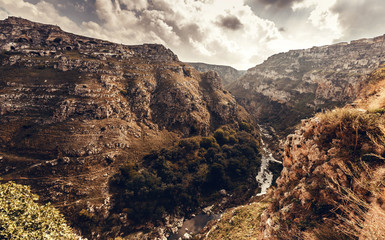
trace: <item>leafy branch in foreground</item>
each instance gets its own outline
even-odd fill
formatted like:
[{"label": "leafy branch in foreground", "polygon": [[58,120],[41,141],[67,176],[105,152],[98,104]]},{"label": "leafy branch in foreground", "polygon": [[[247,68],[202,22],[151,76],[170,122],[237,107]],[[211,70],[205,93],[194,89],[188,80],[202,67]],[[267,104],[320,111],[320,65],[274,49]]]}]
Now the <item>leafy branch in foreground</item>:
[{"label": "leafy branch in foreground", "polygon": [[49,204],[43,205],[36,202],[38,200],[38,196],[32,193],[29,187],[11,182],[0,184],[0,239],[50,239],[58,239],[65,240],[79,239],[79,237],[74,234],[59,211]]}]

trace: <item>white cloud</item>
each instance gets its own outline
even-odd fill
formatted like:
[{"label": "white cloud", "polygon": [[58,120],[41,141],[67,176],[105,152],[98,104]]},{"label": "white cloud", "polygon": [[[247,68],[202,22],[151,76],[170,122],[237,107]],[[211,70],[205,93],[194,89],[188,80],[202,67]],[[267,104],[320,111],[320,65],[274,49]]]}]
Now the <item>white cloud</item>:
[{"label": "white cloud", "polygon": [[[203,61],[211,63],[232,65],[243,69],[253,66],[256,62],[250,62],[250,56],[260,56],[259,62],[266,58],[265,52],[272,54],[275,50],[269,48],[269,42],[281,37],[278,29],[273,22],[259,18],[252,11],[243,1],[235,0],[224,1],[220,0],[201,1],[191,0],[153,0],[151,5],[146,5],[147,1],[137,0],[133,1],[119,0],[96,0],[96,12],[102,23],[98,26],[94,23],[82,23],[88,35],[103,37],[107,36],[109,40],[129,44],[137,44],[145,42],[154,42],[163,44],[172,49],[183,61]],[[222,26],[218,23],[218,19],[232,15],[231,21],[238,21],[236,27],[240,29],[231,29],[232,25]]]},{"label": "white cloud", "polygon": [[142,10],[147,8],[148,7],[148,3],[147,0],[120,0],[120,3],[124,5],[125,5],[126,8],[130,10]]},{"label": "white cloud", "polygon": [[[44,1],[40,1],[39,3],[35,4],[29,3],[22,0],[0,0],[0,6],[6,10],[6,15],[21,17],[26,18],[32,21],[43,22],[43,23],[59,25],[63,30],[69,31],[77,33],[82,33],[81,29],[77,25],[77,24],[72,21],[68,18],[64,16],[60,16],[60,15],[53,5]],[[5,15],[3,12],[2,15]]]},{"label": "white cloud", "polygon": [[338,0],[336,5],[333,7],[332,11],[338,15],[340,24],[343,30],[343,34],[339,40],[348,41],[353,39],[374,37],[385,34],[385,13],[385,5],[383,0]]},{"label": "white cloud", "polygon": [[9,14],[4,10],[0,8],[0,20],[7,18],[7,17]]},{"label": "white cloud", "polygon": [[321,30],[329,30],[332,35],[334,39],[340,38],[342,35],[342,29],[339,22],[339,14],[332,11],[333,5],[334,7],[338,0],[325,0],[321,1],[315,0],[305,0],[302,2],[297,2],[293,4],[292,8],[294,12],[298,10],[305,9],[312,9],[309,18],[308,16],[308,21],[315,27]]},{"label": "white cloud", "polygon": [[[135,0],[95,0],[94,4],[86,1],[61,1],[59,6],[57,0],[33,0],[38,2],[34,4],[27,2],[32,0],[0,0],[0,20],[9,15],[22,17],[34,21],[58,25],[64,30],[88,36],[125,44],[160,43],[171,49],[177,54],[182,61],[197,61],[218,64],[230,65],[240,69],[244,69],[254,66],[273,54],[294,49],[330,44],[338,40],[350,40],[361,37],[380,35],[385,33],[384,16],[385,6],[380,5],[382,0],[305,0],[301,1],[287,0],[277,1],[272,6],[270,0]],[[84,23],[80,19],[88,19]],[[77,17],[83,15],[87,18]],[[259,16],[271,19],[267,20]]]}]

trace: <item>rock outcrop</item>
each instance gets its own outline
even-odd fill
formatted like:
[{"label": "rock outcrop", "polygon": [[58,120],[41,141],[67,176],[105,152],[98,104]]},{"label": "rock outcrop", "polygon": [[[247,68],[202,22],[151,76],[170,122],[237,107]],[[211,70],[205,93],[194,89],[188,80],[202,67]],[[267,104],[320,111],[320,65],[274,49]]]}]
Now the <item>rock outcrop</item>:
[{"label": "rock outcrop", "polygon": [[271,193],[272,203],[261,217],[263,235],[264,239],[314,239],[309,236],[321,239],[326,236],[330,239],[380,239],[384,237],[385,231],[383,223],[376,220],[385,218],[385,161],[384,100],[385,95],[384,84],[384,69],[380,69],[370,75],[368,85],[361,89],[360,98],[355,101],[356,108],[349,106],[324,113],[308,120],[302,120],[301,128],[287,137],[283,161],[283,170],[277,181],[277,187]]},{"label": "rock outcrop", "polygon": [[357,97],[359,87],[365,76],[385,62],[385,35],[371,39],[365,39],[344,43],[302,50],[294,50],[284,53],[277,54],[270,57],[263,63],[248,70],[246,74],[228,87],[237,100],[241,104],[261,122],[268,123],[281,132],[287,132],[302,119],[309,117],[324,109],[330,109],[336,106],[343,106]]},{"label": "rock outcrop", "polygon": [[239,70],[229,66],[220,65],[216,65],[203,63],[192,63],[188,62],[188,64],[192,66],[197,70],[202,72],[213,71],[217,72],[222,80],[225,87],[230,84],[234,82],[239,78],[243,76],[246,72],[247,71]]},{"label": "rock outcrop", "polygon": [[[277,180],[277,186],[270,189],[266,196],[253,199],[253,203],[225,211],[221,220],[211,223],[202,234],[198,235],[198,239],[211,240],[225,238],[236,235],[237,239],[269,239],[361,239],[384,239],[385,235],[385,167],[385,69],[381,68],[372,72],[361,86],[359,96],[353,103],[337,109],[323,113],[319,113],[313,118],[302,120],[301,125],[294,133],[288,136],[284,145],[285,149],[283,156],[283,169],[281,175]],[[238,229],[233,233],[232,229]]]},{"label": "rock outcrop", "polygon": [[[1,133],[1,146],[25,151],[29,149],[36,152],[53,151],[55,143],[63,154],[82,155],[68,151],[64,142],[52,141],[49,127],[57,128],[57,125],[65,126],[64,133],[71,132],[73,122],[79,128],[79,121],[88,123],[82,125],[89,126],[88,121],[122,121],[124,126],[119,126],[119,134],[141,136],[144,129],[155,132],[165,129],[187,136],[191,134],[206,134],[216,126],[234,121],[237,117],[237,104],[230,94],[224,92],[218,75],[212,72],[202,74],[185,64],[181,63],[171,51],[159,45],[125,46],[65,33],[56,26],[44,25],[12,17],[0,22],[1,36],[0,42],[1,54],[1,100],[0,111],[2,124]],[[87,148],[84,141],[84,152],[93,151],[101,151],[96,148]],[[28,140],[17,132],[22,130],[23,134],[28,134]],[[16,135],[20,137],[14,144],[12,138]],[[99,129],[91,132],[98,134],[103,132]]]},{"label": "rock outcrop", "polygon": [[80,36],[61,31],[60,27],[31,22],[20,18],[11,17],[0,22],[0,175],[3,180],[12,180],[31,185],[34,192],[38,193],[43,201],[49,201],[63,210],[67,217],[72,218],[82,207],[91,213],[97,211],[107,214],[110,206],[108,188],[108,181],[122,162],[137,161],[152,150],[171,145],[179,137],[208,134],[222,124],[230,124],[242,119],[246,116],[244,111],[230,94],[223,90],[220,77],[214,72],[200,73],[190,66],[179,61],[176,55],[162,45],[151,44],[128,46]]}]

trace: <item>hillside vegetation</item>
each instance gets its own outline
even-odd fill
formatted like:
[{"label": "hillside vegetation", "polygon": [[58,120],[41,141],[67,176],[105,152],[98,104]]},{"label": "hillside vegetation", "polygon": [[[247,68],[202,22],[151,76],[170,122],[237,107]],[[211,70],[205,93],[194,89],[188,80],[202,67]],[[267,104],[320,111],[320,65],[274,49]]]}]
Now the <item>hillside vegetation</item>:
[{"label": "hillside vegetation", "polygon": [[155,151],[144,157],[143,161],[136,164],[128,162],[111,180],[111,190],[113,194],[114,212],[124,214],[128,220],[128,224],[132,227],[150,220],[161,221],[165,214],[169,215],[182,216],[193,213],[206,206],[214,204],[217,211],[226,207],[243,203],[256,193],[258,185],[254,177],[260,166],[260,142],[256,130],[249,124],[244,122],[237,128],[226,126],[216,130],[212,136],[204,137],[197,137],[181,140],[176,146]]},{"label": "hillside vegetation", "polygon": [[37,203],[38,198],[37,194],[33,194],[28,186],[20,185],[13,182],[9,182],[0,184],[0,239],[7,239],[20,240],[25,239],[48,240],[52,239],[73,240],[81,239],[74,234],[71,228],[67,224],[62,214],[55,208],[48,204],[44,205]]},{"label": "hillside vegetation", "polygon": [[[185,158],[196,161],[189,166],[181,159],[170,158],[161,152],[154,160],[159,162],[163,154],[165,159],[164,167],[157,166],[149,160],[144,162],[146,155],[177,145],[184,138],[199,138],[211,135],[220,127],[250,121],[250,117],[229,92],[223,89],[219,75],[212,71],[202,73],[180,61],[172,51],[159,44],[148,44],[128,46],[77,35],[62,31],[58,26],[42,24],[15,17],[11,17],[0,21],[0,156],[0,175],[5,181],[13,181],[31,186],[32,191],[38,194],[43,202],[50,202],[61,210],[74,227],[89,239],[100,239],[118,235],[120,230],[127,234],[127,225],[151,230],[152,219],[167,218],[164,214],[188,215],[195,209],[199,210],[202,201],[190,208],[180,203],[185,195],[191,192],[199,196],[201,185],[206,184],[206,169],[199,172],[203,182],[195,186],[190,179],[180,178],[185,174],[190,177],[197,173],[196,164],[204,166],[200,159],[205,155]],[[213,176],[216,172],[230,174],[225,161],[216,159],[206,165]],[[254,152],[246,161],[243,152],[240,171],[250,168],[241,165],[251,163],[250,172],[257,167],[258,157],[259,152],[254,145]],[[249,185],[249,176],[243,176],[221,187],[236,188],[234,184]],[[170,191],[176,194],[176,209],[172,210],[165,202],[165,196]],[[219,142],[209,151],[214,157],[222,151]],[[148,198],[159,197],[153,213]],[[167,170],[175,174],[175,180],[162,177]],[[198,153],[198,149],[191,150],[190,156]],[[171,152],[182,152],[183,147],[177,148]],[[134,191],[126,190],[133,186],[140,187]],[[138,216],[149,216],[148,226],[145,219]],[[200,197],[191,196],[193,203]],[[235,135],[236,141],[242,141],[240,136]],[[210,202],[221,201],[211,197]],[[214,186],[212,192],[216,191],[219,186]],[[229,143],[231,148],[238,143]]]}]

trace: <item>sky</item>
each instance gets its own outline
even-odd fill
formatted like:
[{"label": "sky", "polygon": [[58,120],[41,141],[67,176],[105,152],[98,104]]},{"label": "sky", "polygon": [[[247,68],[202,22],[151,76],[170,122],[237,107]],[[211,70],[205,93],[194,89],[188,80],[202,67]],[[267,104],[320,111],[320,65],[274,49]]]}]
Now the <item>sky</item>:
[{"label": "sky", "polygon": [[0,0],[0,19],[4,19],[10,16],[16,16],[43,23],[54,24],[69,32],[119,43],[130,45],[148,43],[157,43],[162,44],[176,53],[181,61],[206,63],[232,66],[240,70],[245,70],[259,64],[274,54],[294,49],[301,49],[364,38],[379,36],[385,34],[385,0],[379,0],[65,0]]}]

